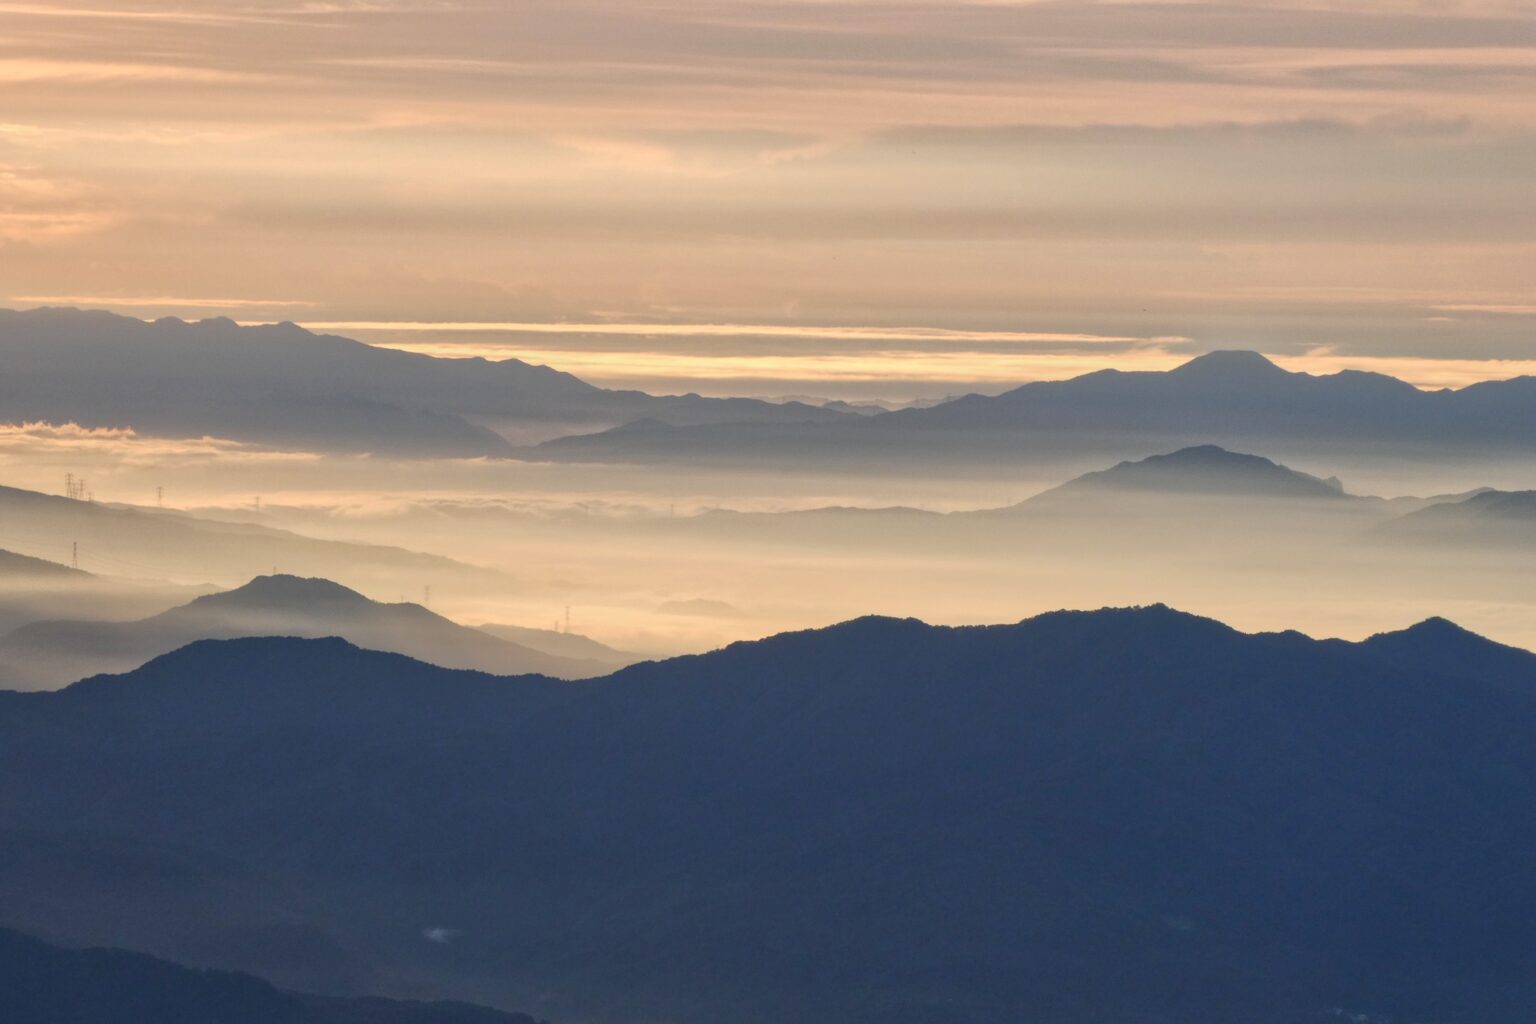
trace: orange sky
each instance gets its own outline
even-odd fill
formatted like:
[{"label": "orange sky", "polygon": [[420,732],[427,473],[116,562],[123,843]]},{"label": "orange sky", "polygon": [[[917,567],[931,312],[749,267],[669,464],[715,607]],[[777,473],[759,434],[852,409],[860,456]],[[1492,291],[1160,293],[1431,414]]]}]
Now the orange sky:
[{"label": "orange sky", "polygon": [[[600,378],[672,390],[763,378],[758,391],[857,379],[857,393],[894,398],[968,382],[984,385],[1083,364],[1143,365],[1210,348],[1253,347],[1293,360],[1393,368],[1426,385],[1508,374],[1536,358],[1536,198],[1536,4],[1522,0],[1186,3],[554,0],[491,3],[430,0],[0,3],[0,305],[83,304],[132,312],[327,323],[652,323],[796,326],[778,335],[626,332],[623,344],[590,345],[587,335],[369,333],[376,341],[522,354]],[[850,329],[918,327],[934,332],[892,349],[850,336]],[[1119,342],[975,344],[977,333],[1111,338]]]}]

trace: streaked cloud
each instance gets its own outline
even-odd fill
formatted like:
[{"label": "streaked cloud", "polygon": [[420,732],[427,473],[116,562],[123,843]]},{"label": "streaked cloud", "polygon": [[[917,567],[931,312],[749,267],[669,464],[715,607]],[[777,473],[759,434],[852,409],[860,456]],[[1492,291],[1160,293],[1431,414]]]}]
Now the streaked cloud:
[{"label": "streaked cloud", "polygon": [[[952,331],[1143,338],[1189,337],[1197,347],[1249,346],[1298,357],[1321,346],[1359,357],[1520,358],[1530,343],[1506,308],[1528,304],[1527,266],[1536,253],[1536,5],[1519,1],[1002,2],[531,0],[522,3],[256,0],[187,7],[141,0],[70,3],[0,3],[0,236],[10,303],[41,297],[165,313],[261,311],[333,323],[647,320],[659,323],[930,325]],[[657,343],[658,363],[682,372],[675,347]],[[569,345],[523,346],[575,360]]]},{"label": "streaked cloud", "polygon": [[16,296],[11,300],[23,305],[101,308],[201,309],[218,310],[264,307],[301,307],[315,304],[301,300],[216,297],[136,296],[46,295],[42,296]]},{"label": "streaked cloud", "polygon": [[1531,316],[1536,315],[1536,304],[1505,303],[1507,304],[1450,304],[1438,305],[1433,308],[1439,311],[1463,313],[1486,313],[1499,315],[1522,316]]},{"label": "streaked cloud", "polygon": [[[345,323],[307,325],[315,329],[347,331],[382,347],[448,358],[514,359],[560,367],[590,381],[612,387],[770,397],[803,394],[828,398],[899,400],[914,397],[934,398],[972,391],[996,392],[1031,381],[1063,379],[1106,368],[1155,371],[1171,369],[1201,351],[1189,338],[1110,336],[910,328],[647,324],[432,324]],[[1536,359],[1475,359],[1405,355],[1377,356],[1343,353],[1335,347],[1319,346],[1297,353],[1271,355],[1289,370],[1319,374],[1351,369],[1385,373],[1424,388],[1460,387],[1481,381],[1536,373]]]},{"label": "streaked cloud", "polygon": [[1459,388],[1489,380],[1501,380],[1523,376],[1536,376],[1536,359],[1472,359],[1345,355],[1324,348],[1301,356],[1275,356],[1279,364],[1293,371],[1322,374],[1353,370],[1382,373],[1402,379],[1424,389]]},{"label": "streaked cloud", "polygon": [[895,341],[987,343],[995,342],[1105,344],[1185,342],[1190,339],[1015,331],[969,331],[930,327],[816,326],[781,324],[722,324],[616,323],[610,322],[568,323],[380,322],[374,321],[304,323],[307,328],[318,331],[492,332],[502,334],[541,334],[610,335],[630,337],[785,338],[806,338],[830,341]]},{"label": "streaked cloud", "polygon": [[311,463],[319,460],[314,454],[281,452],[256,448],[233,440],[214,438],[174,438],[142,436],[130,428],[86,427],[73,423],[26,422],[22,423],[0,423],[0,461],[17,460],[34,469],[39,461],[64,456],[75,458],[108,458],[124,467],[235,459],[268,463]]},{"label": "streaked cloud", "polygon": [[387,347],[441,356],[481,355],[487,358],[514,358],[561,367],[588,380],[613,387],[638,387],[658,392],[697,391],[704,394],[773,397],[801,391],[822,398],[884,398],[935,397],[977,390],[998,391],[1030,380],[1063,379],[1111,366],[1139,369],[1170,369],[1189,358],[1158,347],[1111,353],[1006,353],[953,350],[873,349],[858,353],[754,355],[736,354],[712,356],[663,351],[613,352],[398,343]]},{"label": "streaked cloud", "polygon": [[247,72],[234,72],[212,67],[195,67],[164,64],[72,60],[50,60],[0,57],[0,83],[56,82],[67,83],[108,83],[129,80],[163,80],[208,83],[247,81],[261,77]]}]

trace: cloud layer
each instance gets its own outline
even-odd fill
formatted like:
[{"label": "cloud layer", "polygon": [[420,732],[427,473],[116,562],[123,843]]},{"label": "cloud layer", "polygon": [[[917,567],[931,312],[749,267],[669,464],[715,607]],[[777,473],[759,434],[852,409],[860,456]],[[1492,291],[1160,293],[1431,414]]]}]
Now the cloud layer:
[{"label": "cloud layer", "polygon": [[539,0],[511,5],[432,0],[314,3],[252,0],[203,11],[125,0],[85,4],[0,3],[0,254],[8,271],[0,301],[79,296],[99,305],[186,314],[261,310],[306,321],[586,321],[608,319],[938,328],[1193,339],[1197,347],[1245,345],[1298,355],[1321,345],[1350,356],[1475,359],[1528,357],[1530,268],[1536,264],[1536,5],[1523,2],[949,3]]}]

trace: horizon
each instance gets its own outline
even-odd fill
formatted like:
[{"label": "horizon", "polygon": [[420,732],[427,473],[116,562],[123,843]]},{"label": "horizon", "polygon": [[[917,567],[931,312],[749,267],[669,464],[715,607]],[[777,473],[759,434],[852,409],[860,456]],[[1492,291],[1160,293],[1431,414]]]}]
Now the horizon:
[{"label": "horizon", "polygon": [[[741,397],[775,401],[865,402],[894,408],[917,402],[945,401],[971,394],[995,395],[1029,383],[1070,379],[1104,369],[1149,372],[1172,370],[1207,354],[1251,351],[1289,372],[1323,376],[1350,370],[1391,376],[1426,391],[1457,389],[1484,382],[1536,376],[1536,360],[1345,356],[1324,349],[1295,356],[1244,348],[1192,348],[1192,338],[1143,339],[893,326],[874,328],[780,325],[636,323],[554,321],[522,324],[318,322],[240,319],[225,312],[194,318],[167,312],[155,317],[140,307],[41,305],[9,312],[102,312],[151,324],[164,318],[194,325],[205,320],[228,320],[242,327],[296,326],[317,335],[336,335],[376,347],[447,359],[516,360],[565,372],[595,386],[663,395],[697,394],[717,398]],[[718,356],[700,352],[627,354],[596,353],[488,340],[485,335],[543,335],[548,339],[572,335],[580,337],[785,338],[916,343],[990,343],[995,348],[1016,348],[1040,341],[1070,342],[1085,349],[1071,355],[980,352],[970,370],[953,368],[955,353],[879,350],[851,357],[829,369],[829,356]],[[1094,349],[1136,341],[1146,342],[1132,351],[1099,355]],[[409,340],[418,335],[448,339],[469,334],[477,340]]]},{"label": "horizon", "polygon": [[[1527,176],[1536,130],[1529,80],[1536,48],[1525,0],[1469,0],[1455,4],[1132,3],[697,3],[536,2],[510,10],[457,2],[299,5],[251,0],[220,11],[175,12],[141,0],[88,5],[4,4],[11,49],[0,61],[8,114],[0,132],[0,230],[9,268],[0,304],[102,305],[201,316],[260,312],[319,323],[436,324],[433,330],[369,332],[388,344],[518,353],[616,385],[727,394],[767,375],[787,394],[803,381],[840,383],[844,393],[903,400],[935,377],[976,386],[1069,373],[1081,353],[1051,336],[1119,338],[1113,365],[1155,367],[1179,346],[1255,349],[1312,366],[1398,367],[1395,375],[1436,383],[1498,375],[1480,360],[1531,361],[1529,266],[1536,248]],[[491,334],[472,342],[444,325],[446,323],[731,324],[773,332],[750,338]],[[876,329],[916,325],[957,335],[898,351],[831,335],[785,337],[799,325]],[[1012,354],[975,340],[997,330],[1042,336]]]},{"label": "horizon", "polygon": [[1536,694],[1536,0],[0,0],[0,1020],[7,1024],[1403,1024],[1529,1024],[1536,977]]}]

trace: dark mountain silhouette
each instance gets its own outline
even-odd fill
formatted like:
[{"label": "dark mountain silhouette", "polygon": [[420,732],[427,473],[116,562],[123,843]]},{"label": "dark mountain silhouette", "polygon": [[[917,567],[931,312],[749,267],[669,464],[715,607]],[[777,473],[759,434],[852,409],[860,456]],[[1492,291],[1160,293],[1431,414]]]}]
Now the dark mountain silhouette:
[{"label": "dark mountain silhouette", "polygon": [[1167,372],[1100,371],[1070,380],[1027,384],[993,398],[971,396],[930,409],[893,414],[923,427],[1034,427],[1056,432],[1079,430],[1135,431],[1151,437],[1197,434],[1214,444],[1255,438],[1368,437],[1396,443],[1434,441],[1437,429],[1490,441],[1532,437],[1536,424],[1529,415],[1509,421],[1506,393],[1536,394],[1536,377],[1434,392],[1423,391],[1388,375],[1356,371],[1317,375],[1285,371],[1254,351],[1218,351],[1203,355]]},{"label": "dark mountain silhouette", "polygon": [[99,311],[41,309],[23,312],[0,310],[0,406],[10,420],[72,421],[89,426],[130,426],[144,434],[225,437],[287,449],[421,456],[501,456],[511,451],[502,434],[546,436],[613,426],[644,416],[670,423],[767,420],[827,421],[845,414],[806,405],[690,396],[657,398],[638,392],[606,391],[549,368],[514,360],[446,359],[378,348],[346,338],[312,333],[289,323],[246,328],[224,318],[190,323],[170,318],[151,323]]},{"label": "dark mountain silhouette", "polygon": [[1221,559],[1249,564],[1279,558],[1292,565],[1311,564],[1315,550],[1351,545],[1361,533],[1393,514],[1383,499],[1347,495],[1338,479],[1319,479],[1259,456],[1229,451],[1216,445],[1199,445],[1120,464],[1080,476],[1009,507],[951,516],[973,529],[988,524],[1025,532],[1018,542],[1047,550],[1093,548],[1130,564],[1156,560]]},{"label": "dark mountain silhouette", "polygon": [[824,425],[786,424],[731,425],[708,431],[655,424],[647,429],[554,439],[531,450],[535,458],[654,461],[751,458],[814,465],[941,459],[951,466],[1060,462],[1075,464],[1087,459],[1140,457],[1148,452],[1204,444],[1240,449],[1382,454],[1386,450],[1423,457],[1427,451],[1525,454],[1536,442],[1536,378],[1525,377],[1429,393],[1386,375],[1349,370],[1324,376],[1287,372],[1254,352],[1212,352],[1167,372],[1103,370],[1068,380],[1030,383],[996,396],[971,395],[928,408],[908,409]]},{"label": "dark mountain silhouette", "polygon": [[1093,500],[1108,492],[1127,492],[1159,495],[1236,497],[1246,499],[1290,499],[1334,501],[1347,497],[1337,481],[1327,481],[1288,468],[1260,456],[1231,452],[1213,444],[1186,448],[1169,454],[1152,456],[1138,461],[1126,461],[1108,469],[1082,475],[1025,503],[1072,498]]},{"label": "dark mountain silhouette", "polygon": [[[197,643],[122,677],[97,677],[56,693],[0,694],[0,807],[11,830],[89,831],[202,856],[270,880],[337,944],[375,964],[373,991],[397,996],[425,982],[454,997],[582,1020],[1102,1024],[1282,1024],[1339,1018],[1444,1024],[1523,1023],[1536,994],[1522,951],[1536,944],[1536,658],[1435,621],[1357,644],[1287,633],[1252,635],[1162,607],[1044,615],[1013,626],[941,628],[910,620],[863,619],[569,683],[453,672],[331,640],[261,639]],[[144,917],[92,921],[91,888],[8,874],[0,858],[0,901],[68,923],[70,942],[114,943],[130,927],[138,949],[239,968],[263,951],[211,958],[197,949],[229,949],[215,922],[169,903]],[[122,900],[142,882],[114,876]],[[12,914],[21,929],[47,923]]]},{"label": "dark mountain silhouette", "polygon": [[[43,830],[11,828],[8,821],[0,830],[0,877],[5,880],[4,912],[8,923],[29,922],[32,933],[136,949],[151,949],[170,960],[193,961],[204,967],[237,968],[262,976],[281,976],[287,988],[302,991],[374,992],[394,980],[389,970],[382,970],[368,943],[342,945],[327,929],[324,910],[293,886],[242,861],[189,846],[65,826]],[[417,998],[441,998],[442,991],[424,987],[400,993]]]},{"label": "dark mountain silhouette", "polygon": [[118,576],[234,584],[276,568],[368,586],[408,587],[414,593],[423,585],[458,588],[500,586],[510,581],[502,574],[441,557],[390,546],[323,540],[260,525],[203,518],[184,513],[83,501],[0,485],[0,542],[32,556],[68,558],[78,544],[80,567]]},{"label": "dark mountain silhouette", "polygon": [[258,636],[341,637],[365,648],[394,651],[446,667],[476,669],[510,675],[536,673],[566,678],[592,677],[611,671],[613,666],[602,661],[554,656],[453,622],[415,603],[379,603],[329,580],[282,575],[259,577],[235,590],[204,596],[151,618],[131,622],[49,621],[30,623],[0,638],[0,684],[13,690],[52,689],[91,675],[124,671],[197,640]]},{"label": "dark mountain silhouette", "polygon": [[1528,690],[1533,657],[1530,651],[1490,644],[1486,639],[1443,618],[1435,617],[1404,630],[1372,636],[1357,646],[1376,660],[1404,669],[1433,672],[1450,676],[1464,673],[1468,664],[1476,664],[1483,679],[1491,684],[1507,686],[1515,696],[1523,696]]},{"label": "dark mountain silhouette", "polygon": [[[1010,506],[944,514],[906,507],[864,508],[827,507],[776,513],[711,512],[660,525],[664,529],[740,536],[743,543],[782,541],[799,544],[907,546],[926,551],[980,549],[999,554],[1039,543],[1057,549],[1062,543],[1128,546],[1139,555],[1164,554],[1177,547],[1208,551],[1216,535],[1255,550],[1269,551],[1283,539],[1299,535],[1308,545],[1329,534],[1339,541],[1352,540],[1362,527],[1393,515],[1391,503],[1378,498],[1347,495],[1337,479],[1320,479],[1254,455],[1233,452],[1205,444],[1088,473]],[[1148,530],[1156,528],[1158,543],[1155,550],[1148,546]],[[1135,522],[1137,532],[1106,532]],[[1019,530],[1026,519],[1031,529]]]},{"label": "dark mountain silhouette", "polygon": [[[1086,473],[1014,505],[976,511],[988,515],[1004,512],[1030,511],[1067,502],[1103,512],[1126,512],[1116,499],[1126,497],[1186,499],[1232,498],[1262,502],[1290,499],[1334,502],[1348,497],[1337,479],[1324,480],[1289,468],[1259,456],[1232,452],[1215,445],[1200,445],[1135,461],[1125,461],[1107,469]],[[773,513],[746,513],[727,510],[708,510],[692,520],[720,520],[728,522],[770,523],[813,522],[818,526],[848,525],[858,529],[896,521],[937,527],[946,517],[942,514],[910,507],[856,507],[830,506]],[[960,512],[952,517],[970,522],[975,512]]]},{"label": "dark mountain silhouette", "polygon": [[378,999],[336,999],[286,993],[254,977],[241,973],[190,969],[166,961],[119,949],[63,949],[11,930],[0,928],[0,1018],[11,1024],[255,1024],[537,1024],[533,1018],[464,1004],[407,1002]]}]

